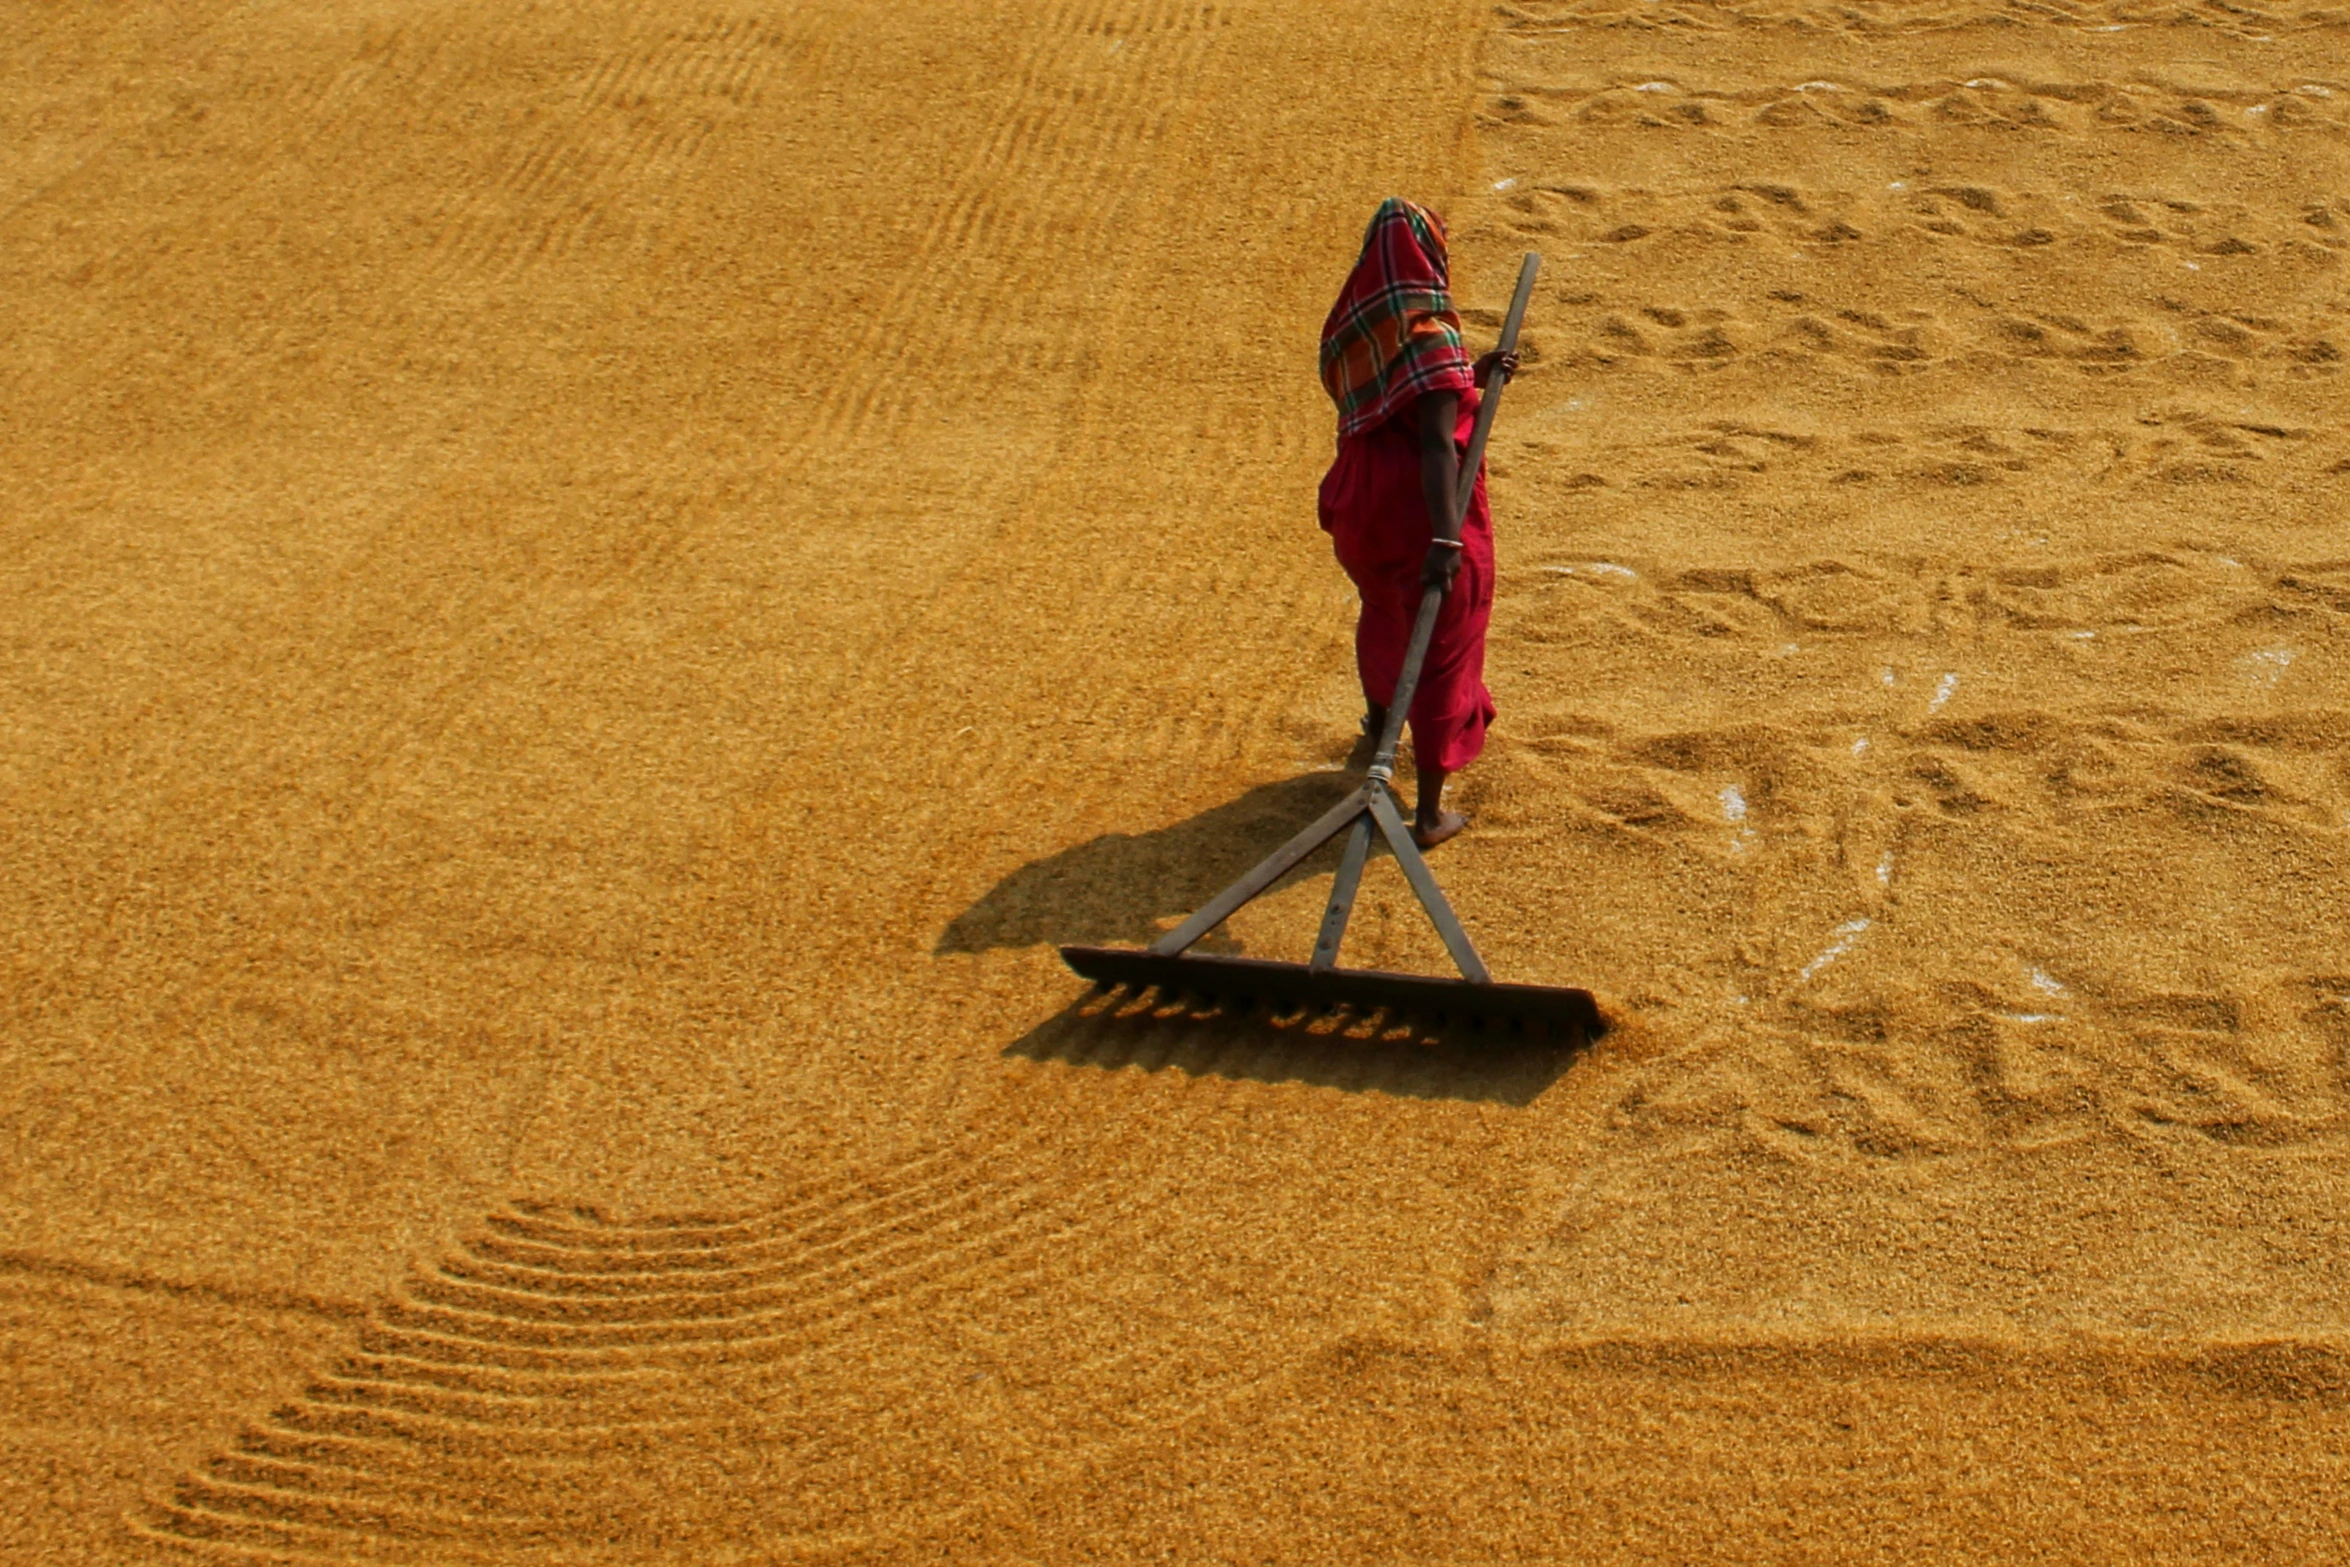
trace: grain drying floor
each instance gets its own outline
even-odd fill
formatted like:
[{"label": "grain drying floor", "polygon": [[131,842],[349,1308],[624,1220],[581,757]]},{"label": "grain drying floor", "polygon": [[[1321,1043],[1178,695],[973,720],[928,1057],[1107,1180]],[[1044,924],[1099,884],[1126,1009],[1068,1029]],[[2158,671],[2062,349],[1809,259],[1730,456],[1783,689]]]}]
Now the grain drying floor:
[{"label": "grain drying floor", "polygon": [[[0,1140],[0,1559],[452,1562],[2316,1560],[2350,1517],[2350,921],[2350,545],[2340,537],[2350,228],[2350,22],[2319,3],[1219,0],[813,0],[805,5],[13,4],[0,11]],[[1399,190],[1447,210],[1472,329],[1486,337],[1521,249],[1545,253],[1526,370],[1496,436],[1498,729],[1439,868],[1502,975],[1596,987],[1619,1026],[1580,1054],[1089,1015],[1049,944],[1146,937],[1333,797],[1353,718],[1346,593],[1311,519],[1330,418],[1311,373],[1315,328],[1374,200]],[[1440,956],[1381,865],[1352,955],[1429,966]],[[1301,953],[1326,867],[1235,922],[1241,950]]]}]

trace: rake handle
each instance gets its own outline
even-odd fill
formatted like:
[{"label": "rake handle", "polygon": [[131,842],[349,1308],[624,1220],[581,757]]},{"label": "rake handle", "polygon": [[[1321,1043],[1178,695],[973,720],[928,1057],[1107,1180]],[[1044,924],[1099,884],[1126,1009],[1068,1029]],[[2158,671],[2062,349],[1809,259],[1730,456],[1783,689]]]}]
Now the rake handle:
[{"label": "rake handle", "polygon": [[[1394,757],[1446,590],[1433,584],[1425,589],[1377,750],[1367,774],[1382,785],[1392,781]],[[1485,390],[1451,501],[1449,522],[1455,537],[1472,501],[1493,420],[1508,378],[1503,376]],[[1514,352],[1540,263],[1540,252],[1527,252],[1523,258],[1514,293],[1497,346],[1498,353]]]}]

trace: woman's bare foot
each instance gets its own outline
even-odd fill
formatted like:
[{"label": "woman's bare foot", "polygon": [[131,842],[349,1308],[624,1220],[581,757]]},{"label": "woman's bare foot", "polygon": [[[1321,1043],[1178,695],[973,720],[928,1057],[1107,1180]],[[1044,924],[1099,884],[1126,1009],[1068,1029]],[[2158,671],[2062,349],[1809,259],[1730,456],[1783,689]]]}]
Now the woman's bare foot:
[{"label": "woman's bare foot", "polygon": [[1432,819],[1416,816],[1411,831],[1415,842],[1422,850],[1431,849],[1456,836],[1468,825],[1468,818],[1460,812],[1440,812]]},{"label": "woman's bare foot", "polygon": [[1432,848],[1456,836],[1469,824],[1462,813],[1445,811],[1442,806],[1443,789],[1448,775],[1441,769],[1423,766],[1418,769],[1418,790],[1412,831],[1415,842],[1424,850]]}]

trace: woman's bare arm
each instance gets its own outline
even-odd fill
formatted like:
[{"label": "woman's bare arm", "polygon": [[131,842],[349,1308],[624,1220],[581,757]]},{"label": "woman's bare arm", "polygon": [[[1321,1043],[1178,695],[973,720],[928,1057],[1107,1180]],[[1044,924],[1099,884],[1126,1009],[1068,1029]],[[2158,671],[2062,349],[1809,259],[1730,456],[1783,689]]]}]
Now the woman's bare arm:
[{"label": "woman's bare arm", "polygon": [[1457,480],[1458,458],[1453,440],[1460,406],[1457,392],[1437,391],[1421,395],[1415,406],[1422,489],[1430,520],[1432,542],[1423,567],[1423,585],[1449,588],[1460,563],[1459,520],[1451,514]]}]

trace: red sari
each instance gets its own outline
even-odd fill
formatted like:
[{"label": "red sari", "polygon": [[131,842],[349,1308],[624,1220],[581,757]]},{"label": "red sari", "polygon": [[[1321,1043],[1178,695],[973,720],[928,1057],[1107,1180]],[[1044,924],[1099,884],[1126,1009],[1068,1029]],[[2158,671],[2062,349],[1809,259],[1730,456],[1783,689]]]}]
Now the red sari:
[{"label": "red sari", "polygon": [[[1415,406],[1407,405],[1371,429],[1340,437],[1337,455],[1319,490],[1320,523],[1331,534],[1338,559],[1360,592],[1361,609],[1356,632],[1358,668],[1367,700],[1382,707],[1390,705],[1422,596],[1421,572],[1433,536],[1422,487]],[[1493,540],[1484,473],[1480,467],[1462,532],[1462,564],[1441,608],[1409,714],[1416,765],[1455,773],[1479,756],[1496,709],[1483,680],[1485,642],[1492,606],[1494,571]],[[1464,460],[1480,395],[1461,390],[1455,453]]]},{"label": "red sari", "polygon": [[[1455,450],[1464,457],[1479,396],[1451,296],[1446,238],[1441,218],[1404,199],[1388,198],[1371,219],[1356,263],[1323,326],[1319,369],[1340,421],[1337,456],[1320,489],[1320,519],[1362,600],[1356,636],[1359,672],[1369,702],[1390,706],[1422,595],[1421,574],[1432,536],[1417,450],[1417,406],[1427,396],[1451,391],[1461,399]],[[1476,759],[1496,710],[1481,677],[1493,589],[1493,548],[1484,474],[1480,469],[1462,532],[1462,565],[1443,602],[1409,714],[1416,763],[1450,773]]]}]

